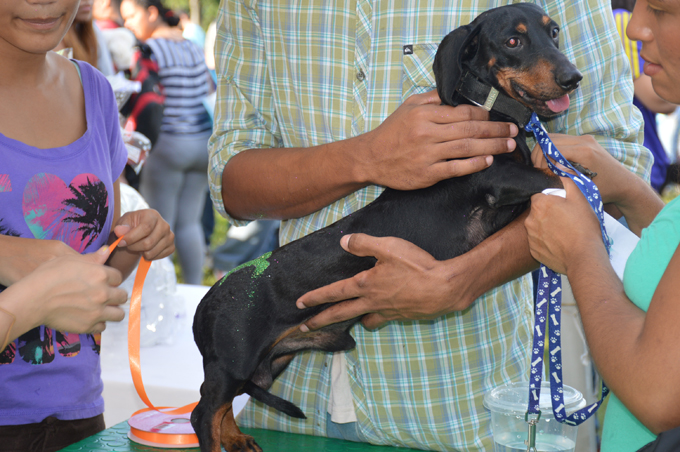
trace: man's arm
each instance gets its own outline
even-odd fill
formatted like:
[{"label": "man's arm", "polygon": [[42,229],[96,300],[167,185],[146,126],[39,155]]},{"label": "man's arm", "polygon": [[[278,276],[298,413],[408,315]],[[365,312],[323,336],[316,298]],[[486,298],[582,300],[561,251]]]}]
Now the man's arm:
[{"label": "man's arm", "polygon": [[[295,104],[288,111],[285,96],[272,86],[270,75],[281,68],[270,68],[278,63],[268,51],[262,29],[242,2],[224,2],[220,12],[216,46],[217,94],[215,127],[210,143],[210,187],[217,210],[235,220],[270,218],[280,219],[297,218],[314,212],[368,185],[377,185],[405,189],[426,187],[446,178],[481,170],[490,164],[491,155],[514,150],[517,127],[506,123],[488,123],[488,113],[479,108],[467,106],[456,108],[442,105],[435,91],[412,96],[398,108],[378,127],[361,135],[331,142],[336,133],[326,133],[321,139],[315,131],[316,122],[333,120],[304,109],[323,107]],[[281,115],[287,123],[304,122],[298,130],[290,131],[278,122]],[[293,135],[285,142],[283,129]],[[346,137],[343,122],[339,136]],[[337,113],[345,120],[345,111]],[[322,139],[330,142],[318,145]]]},{"label": "man's arm", "polygon": [[518,132],[515,124],[488,122],[488,113],[481,108],[468,106],[452,107],[442,105],[435,91],[412,96],[376,129],[354,138],[308,148],[285,148],[251,149],[241,152],[229,160],[225,166],[222,179],[222,198],[226,212],[239,219],[277,218],[282,219],[301,217],[316,211],[349,194],[369,185],[380,185],[402,190],[411,190],[430,186],[441,180],[464,175],[482,170],[491,164],[493,155],[514,150],[515,142],[510,138]]},{"label": "man's arm", "polygon": [[426,252],[407,241],[392,237],[378,238],[362,234],[354,234],[343,237],[340,244],[345,250],[359,256],[375,256],[378,260],[374,268],[305,294],[296,302],[300,309],[327,303],[349,300],[330,307],[304,324],[302,330],[317,329],[330,324],[362,316],[362,323],[368,328],[376,328],[389,321],[402,320],[432,319],[452,312],[465,310],[479,297],[491,289],[516,278],[538,267],[538,263],[532,258],[529,250],[526,230],[523,225],[527,212],[467,253],[447,261],[438,261]]}]

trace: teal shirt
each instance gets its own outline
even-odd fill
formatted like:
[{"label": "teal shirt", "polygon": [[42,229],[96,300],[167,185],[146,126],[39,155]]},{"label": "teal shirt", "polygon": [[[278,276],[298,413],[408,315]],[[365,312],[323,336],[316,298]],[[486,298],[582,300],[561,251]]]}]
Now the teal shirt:
[{"label": "teal shirt", "polygon": [[[624,273],[624,289],[631,301],[642,310],[647,311],[657,286],[680,242],[680,197],[670,202],[647,228],[643,230],[640,241],[628,259]],[[656,438],[621,402],[612,392],[609,400],[605,417],[601,452],[618,452],[635,451]]]}]

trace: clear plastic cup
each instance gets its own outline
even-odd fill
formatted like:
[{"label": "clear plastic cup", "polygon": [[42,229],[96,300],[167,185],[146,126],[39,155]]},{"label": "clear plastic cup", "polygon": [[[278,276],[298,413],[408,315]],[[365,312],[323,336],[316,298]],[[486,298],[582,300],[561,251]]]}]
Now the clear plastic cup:
[{"label": "clear plastic cup", "polygon": [[[529,394],[529,382],[521,382],[498,386],[484,395],[484,406],[491,411],[492,428],[495,452],[526,452],[529,427],[524,417],[527,411]],[[553,415],[549,382],[543,381],[541,386],[540,403],[541,415],[536,428],[536,450],[542,452],[574,452],[578,427],[556,421]],[[574,388],[564,385],[563,393],[566,412],[569,414],[585,406],[586,402],[581,393]]]}]

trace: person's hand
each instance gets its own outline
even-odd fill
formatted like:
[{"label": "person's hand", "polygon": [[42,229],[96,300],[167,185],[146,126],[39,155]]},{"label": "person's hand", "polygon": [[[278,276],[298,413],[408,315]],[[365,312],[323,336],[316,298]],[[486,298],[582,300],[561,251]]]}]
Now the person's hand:
[{"label": "person's hand", "polygon": [[588,259],[594,253],[603,253],[606,259],[606,250],[603,243],[598,219],[587,201],[573,181],[568,178],[561,178],[566,192],[566,198],[551,195],[537,194],[532,196],[530,213],[525,222],[531,254],[537,260],[558,273],[566,274],[571,266],[577,265],[581,259]]},{"label": "person's hand", "polygon": [[365,153],[356,156],[367,174],[359,177],[371,183],[402,190],[409,190],[427,187],[447,178],[465,175],[485,169],[493,162],[492,155],[506,153],[515,149],[516,143],[512,138],[518,134],[517,126],[511,123],[488,121],[488,112],[481,108],[467,105],[455,107],[442,105],[436,91],[411,96],[377,128],[366,134],[368,141]]},{"label": "person's hand", "polygon": [[[592,181],[597,185],[602,197],[603,203],[619,203],[626,195],[626,191],[631,185],[631,179],[638,177],[626,168],[602,147],[592,135],[575,136],[563,134],[548,134],[559,151],[567,160],[578,163],[597,174]],[[537,143],[532,152],[532,161],[535,167],[549,168],[539,145]],[[568,171],[565,167],[560,169]]]},{"label": "person's hand", "polygon": [[39,265],[61,256],[76,256],[80,254],[60,240],[54,240],[34,239],[0,235],[0,284],[7,286],[11,285],[33,272]]},{"label": "person's hand", "polygon": [[104,247],[97,252],[85,255],[64,255],[45,262],[24,278],[12,285],[1,294],[8,301],[2,306],[15,315],[17,326],[24,332],[42,324],[58,330],[76,333],[98,333],[104,330],[107,321],[121,321],[124,317],[124,311],[120,306],[127,301],[127,292],[117,287],[122,281],[121,273],[117,270],[104,265],[109,255],[108,247]]},{"label": "person's hand", "polygon": [[440,261],[435,260],[431,255],[410,242],[394,237],[379,238],[358,233],[345,236],[341,239],[341,246],[347,251],[358,256],[374,256],[378,260],[375,266],[348,279],[339,281],[307,293],[297,300],[297,306],[301,309],[328,303],[342,302],[330,307],[306,322],[301,329],[315,330],[327,325],[362,316],[362,323],[366,328],[375,329],[392,320],[406,320],[433,319],[451,311],[448,303],[451,297],[448,293],[450,273],[446,271]]},{"label": "person's hand", "polygon": [[118,246],[121,247],[131,253],[141,254],[148,261],[159,259],[170,255],[175,251],[174,239],[174,235],[170,228],[169,224],[164,220],[158,212],[152,209],[146,209],[125,213],[116,224],[113,230],[117,237],[125,236]]}]

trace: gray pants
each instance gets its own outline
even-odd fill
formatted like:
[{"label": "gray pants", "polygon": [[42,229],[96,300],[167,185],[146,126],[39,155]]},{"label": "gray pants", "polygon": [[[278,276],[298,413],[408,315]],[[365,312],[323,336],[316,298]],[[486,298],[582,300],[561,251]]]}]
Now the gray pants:
[{"label": "gray pants", "polygon": [[207,143],[211,133],[185,136],[161,133],[144,166],[141,177],[140,192],[152,208],[157,210],[170,225],[175,235],[176,250],[184,282],[190,284],[200,284],[202,280],[205,255],[205,244],[202,227],[200,222],[208,185],[207,174],[208,160]]}]

